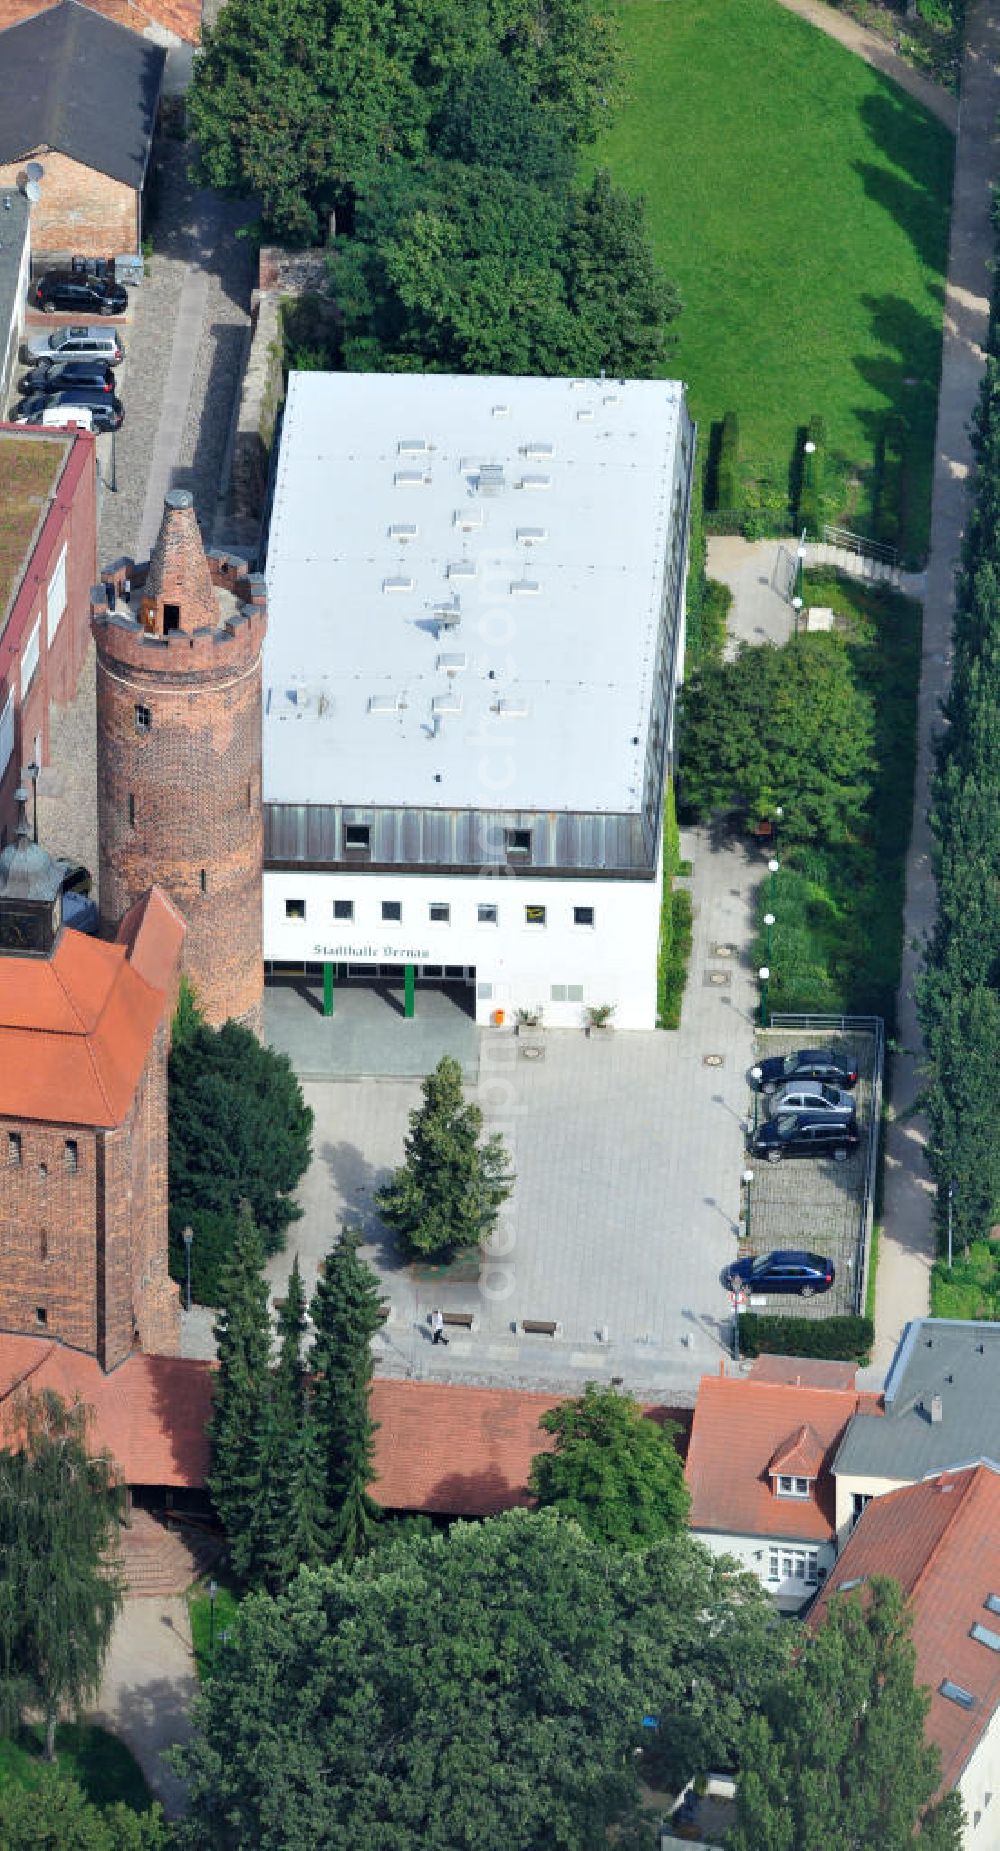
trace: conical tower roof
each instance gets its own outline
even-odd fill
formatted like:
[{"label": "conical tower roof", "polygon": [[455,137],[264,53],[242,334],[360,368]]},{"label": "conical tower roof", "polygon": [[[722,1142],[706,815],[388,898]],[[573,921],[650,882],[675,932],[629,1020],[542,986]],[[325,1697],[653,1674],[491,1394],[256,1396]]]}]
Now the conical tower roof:
[{"label": "conical tower roof", "polygon": [[147,577],[142,589],[142,607],[154,618],[151,627],[159,634],[174,630],[192,633],[207,626],[214,628],[219,625],[220,615],[190,491],[175,489],[166,494],[160,530],[150,559]]}]

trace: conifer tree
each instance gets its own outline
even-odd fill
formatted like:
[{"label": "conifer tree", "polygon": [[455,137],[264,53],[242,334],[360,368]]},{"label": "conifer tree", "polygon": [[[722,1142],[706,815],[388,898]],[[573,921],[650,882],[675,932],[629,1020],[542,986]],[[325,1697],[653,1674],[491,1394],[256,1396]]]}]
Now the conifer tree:
[{"label": "conifer tree", "polygon": [[483,1116],[479,1106],[464,1100],[461,1069],[457,1061],[446,1055],[423,1083],[423,1105],[410,1112],[410,1130],[405,1142],[405,1161],[390,1183],[376,1194],[376,1205],[385,1223],[399,1233],[409,1250],[419,1254],[448,1254],[483,1241],[494,1229],[499,1208],[510,1194],[514,1179],[506,1149],[497,1133],[480,1144]]},{"label": "conifer tree", "polygon": [[245,1583],[259,1579],[264,1565],[268,1497],[267,1470],[271,1433],[270,1323],[261,1238],[248,1204],[242,1203],[233,1252],[223,1274],[222,1306],[214,1328],[219,1360],[209,1432],[211,1459],[208,1487],[228,1539],[234,1572]]},{"label": "conifer tree", "polygon": [[373,1476],[375,1426],[370,1418],[369,1399],[372,1372],[371,1339],[382,1320],[379,1282],[373,1271],[359,1255],[360,1229],[345,1227],[322,1272],[311,1307],[315,1335],[310,1360],[315,1379],[311,1398],[316,1442],[324,1474],[329,1553],[348,1565],[368,1551],[379,1508],[367,1491]]},{"label": "conifer tree", "polygon": [[297,1254],[278,1316],[279,1356],[272,1383],[268,1437],[265,1532],[268,1584],[275,1590],[284,1589],[302,1564],[314,1566],[325,1557],[324,1529],[325,1497],[322,1463],[318,1450],[302,1349],[306,1323],[306,1300]]}]

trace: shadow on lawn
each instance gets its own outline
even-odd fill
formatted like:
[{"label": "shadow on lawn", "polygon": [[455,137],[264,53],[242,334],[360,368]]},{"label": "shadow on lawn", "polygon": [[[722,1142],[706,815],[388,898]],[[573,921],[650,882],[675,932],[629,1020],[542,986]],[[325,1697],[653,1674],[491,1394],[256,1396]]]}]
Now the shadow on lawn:
[{"label": "shadow on lawn", "polygon": [[941,277],[946,275],[953,143],[938,136],[928,136],[926,114],[902,93],[867,96],[860,109],[861,119],[875,148],[883,153],[891,166],[860,161],[854,164],[869,199],[881,206],[906,233],[924,264]]}]

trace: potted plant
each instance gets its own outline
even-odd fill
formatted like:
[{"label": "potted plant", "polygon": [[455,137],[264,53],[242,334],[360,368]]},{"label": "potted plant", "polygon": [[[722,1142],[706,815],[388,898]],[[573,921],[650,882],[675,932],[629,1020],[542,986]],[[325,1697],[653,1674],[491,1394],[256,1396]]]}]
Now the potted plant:
[{"label": "potted plant", "polygon": [[516,1011],[516,1026],[515,1031],[519,1036],[525,1030],[539,1030],[543,1024],[543,1007],[540,1003],[536,1005],[519,1007]]},{"label": "potted plant", "polygon": [[586,1010],[586,1032],[589,1037],[595,1035],[599,1036],[610,1031],[613,1025],[612,1020],[617,1005],[605,1003],[598,1005],[587,1005]]}]

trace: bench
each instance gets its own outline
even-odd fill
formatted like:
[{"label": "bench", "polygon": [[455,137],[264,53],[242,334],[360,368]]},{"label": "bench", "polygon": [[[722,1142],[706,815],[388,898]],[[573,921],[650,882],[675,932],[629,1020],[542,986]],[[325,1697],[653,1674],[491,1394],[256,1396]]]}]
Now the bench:
[{"label": "bench", "polygon": [[523,1319],[521,1323],[522,1332],[526,1334],[538,1334],[554,1338],[559,1334],[560,1326],[557,1320]]},{"label": "bench", "polygon": [[473,1331],[476,1327],[476,1314],[470,1311],[452,1310],[444,1310],[442,1314],[444,1326],[457,1327]]}]

